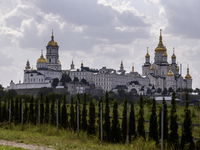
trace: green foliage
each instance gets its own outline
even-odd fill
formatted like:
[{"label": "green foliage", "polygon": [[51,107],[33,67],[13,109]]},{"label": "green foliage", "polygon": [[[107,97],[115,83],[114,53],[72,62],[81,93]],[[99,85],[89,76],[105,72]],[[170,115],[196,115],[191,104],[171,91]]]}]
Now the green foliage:
[{"label": "green foliage", "polygon": [[[78,92],[76,99],[75,112],[76,116],[75,114],[75,123],[77,126],[77,106],[79,103],[79,128],[81,124],[81,115],[80,111],[81,113],[80,102],[80,96]],[[78,129],[76,127],[75,126],[74,130]]]},{"label": "green foliage", "polygon": [[105,109],[105,120],[103,129],[104,131],[104,137],[105,141],[109,141],[110,139],[110,119],[109,112],[110,114],[109,103],[109,98],[108,93],[106,90],[105,99],[105,104],[106,102]]},{"label": "green foliage", "polygon": [[98,121],[97,121],[99,129],[99,138],[101,141],[101,102],[102,104],[102,114],[103,112],[103,101],[101,96],[99,102],[98,106],[99,110],[98,108]]},{"label": "green foliage", "polygon": [[51,99],[51,125],[55,126],[56,124],[56,120],[55,107],[55,95],[53,92]]},{"label": "green foliage", "polygon": [[110,137],[111,135],[111,141],[115,143],[119,143],[121,139],[121,134],[119,121],[118,116],[118,104],[116,100],[114,100],[113,111],[113,117],[111,131]]},{"label": "green foliage", "polygon": [[23,120],[24,124],[28,122],[29,113],[28,102],[26,101],[28,101],[27,97],[24,101],[24,107]]},{"label": "green foliage", "polygon": [[74,106],[73,100],[73,96],[71,96],[71,101],[70,114],[70,128],[74,130],[75,126],[75,121],[74,112],[74,108],[73,104]]},{"label": "green foliage", "polygon": [[87,129],[87,118],[86,120],[87,112],[86,106],[87,102],[87,96],[85,92],[84,94],[83,103],[82,116],[82,123],[81,127],[83,131],[86,131]]},{"label": "green foliage", "polygon": [[[0,95],[0,121],[1,123],[3,119],[2,118],[2,108],[1,103],[2,105],[1,98],[1,93]],[[0,90],[1,88],[1,83],[0,85]]]},{"label": "green foliage", "polygon": [[173,148],[175,149],[179,149],[179,143],[178,128],[177,118],[176,107],[176,103],[175,98],[176,100],[175,93],[174,91],[173,91],[171,103],[171,113],[170,120],[171,122],[170,127],[170,131],[171,129],[169,136],[169,140],[171,147],[173,144]]},{"label": "green foliage", "polygon": [[67,82],[68,84],[71,80],[72,81],[69,75],[67,74],[62,74],[62,77],[60,81],[64,87],[65,86]]},{"label": "green foliage", "polygon": [[93,101],[90,102],[89,111],[89,118],[87,132],[89,135],[95,135],[95,107]]},{"label": "green foliage", "polygon": [[40,100],[40,123],[43,124],[44,118],[44,103],[43,94],[41,91]]},{"label": "green foliage", "polygon": [[156,107],[156,103],[155,98],[153,98],[152,113],[150,119],[149,134],[149,140],[154,140],[157,144],[158,142],[158,127],[157,122]]},{"label": "green foliage", "polygon": [[123,111],[122,126],[122,131],[121,129],[122,135],[122,142],[125,142],[126,138],[127,128],[127,98],[125,98],[123,105]]},{"label": "green foliage", "polygon": [[[164,103],[164,111],[163,126],[163,139],[167,141],[168,139],[168,117],[167,112],[168,114],[167,106],[167,104],[164,97],[162,103],[163,105]],[[162,106],[160,107],[159,116],[159,136],[161,139],[161,127],[162,113]]]},{"label": "green foliage", "polygon": [[62,112],[61,119],[61,125],[65,130],[68,126],[68,118],[66,106],[66,95],[64,95],[63,98]]},{"label": "green foliage", "polygon": [[59,79],[58,78],[54,78],[52,84],[52,85],[54,88],[58,85],[59,81]]},{"label": "green foliage", "polygon": [[129,121],[129,137],[130,141],[135,138],[136,138],[136,133],[135,118],[134,104],[132,101],[131,104],[130,114]]},{"label": "green foliage", "polygon": [[39,105],[39,101],[37,97],[34,101],[35,103],[35,110],[34,119],[35,117],[34,121],[35,125],[37,124],[38,120],[38,112],[39,108],[38,110]]},{"label": "green foliage", "polygon": [[31,124],[34,124],[34,100],[33,95],[31,98],[29,107],[30,107],[29,119]]},{"label": "green foliage", "polygon": [[44,121],[47,125],[49,122],[50,115],[49,112],[49,97],[50,96],[46,95],[45,102],[45,112]]},{"label": "green foliage", "polygon": [[3,111],[2,115],[3,117],[3,121],[8,121],[7,107],[7,100],[6,96],[4,96],[4,100]]},{"label": "green foliage", "polygon": [[144,106],[143,97],[144,96],[140,95],[139,104],[140,108],[139,113],[138,123],[137,130],[138,135],[144,138],[145,140],[145,136],[144,121]]},{"label": "green foliage", "polygon": [[185,96],[186,96],[185,114],[185,118],[183,124],[183,131],[181,139],[181,149],[185,149],[187,146],[187,150],[188,149],[192,150],[195,149],[195,147],[192,134],[192,128],[191,126],[192,124],[190,111],[188,107],[189,107],[189,102],[188,91]]}]

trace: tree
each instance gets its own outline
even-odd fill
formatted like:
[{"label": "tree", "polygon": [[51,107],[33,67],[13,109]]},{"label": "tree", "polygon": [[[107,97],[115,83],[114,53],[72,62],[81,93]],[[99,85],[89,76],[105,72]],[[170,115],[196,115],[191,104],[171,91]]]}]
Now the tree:
[{"label": "tree", "polygon": [[181,149],[188,149],[192,150],[196,148],[195,147],[192,134],[192,126],[191,126],[192,124],[190,112],[189,107],[189,100],[188,91],[185,96],[186,98],[185,111],[184,109],[185,113],[185,118],[183,124],[183,131],[181,139]]},{"label": "tree", "polygon": [[54,78],[52,84],[52,85],[54,88],[58,85],[59,81],[59,79],[58,78]]},{"label": "tree", "polygon": [[121,129],[122,135],[122,142],[125,142],[126,138],[127,128],[127,98],[125,98],[123,105],[123,113],[122,126],[122,131]]},{"label": "tree", "polygon": [[30,102],[30,108],[29,119],[31,124],[34,124],[34,99],[32,95]]},{"label": "tree", "polygon": [[72,81],[69,75],[67,74],[62,74],[62,77],[60,81],[64,87],[65,85],[65,84],[70,82],[71,81]]},{"label": "tree", "polygon": [[84,94],[83,103],[82,116],[82,126],[81,126],[83,131],[86,131],[87,129],[87,117],[86,119],[87,113],[86,105],[87,103],[87,96],[85,92]]},{"label": "tree", "polygon": [[173,88],[171,86],[168,90],[169,93],[172,93],[173,92]]},{"label": "tree", "polygon": [[64,95],[63,98],[62,112],[61,121],[61,125],[65,130],[68,126],[68,118],[66,106],[66,95]]},{"label": "tree", "polygon": [[74,108],[73,104],[74,106],[73,101],[73,96],[71,96],[71,101],[70,114],[70,125],[71,129],[73,129],[74,131],[75,126],[74,113]]},{"label": "tree", "polygon": [[105,138],[103,138],[107,141],[111,140],[110,139],[110,119],[109,112],[110,114],[109,103],[109,98],[108,93],[106,90],[105,99],[105,104],[106,102],[105,111],[105,118],[104,129],[103,127],[104,131],[104,134]]},{"label": "tree", "polygon": [[118,114],[118,104],[116,100],[114,100],[113,111],[113,117],[111,131],[111,138],[112,142],[117,143],[119,143],[121,138],[120,123],[119,125]]},{"label": "tree", "polygon": [[137,129],[138,135],[143,137],[145,140],[145,136],[144,123],[144,101],[142,95],[140,95],[139,104],[140,108],[139,113],[138,124]]},{"label": "tree", "polygon": [[56,122],[55,108],[55,95],[53,92],[51,102],[51,125],[55,126]]},{"label": "tree", "polygon": [[23,120],[24,124],[28,122],[29,111],[28,106],[28,101],[27,103],[28,99],[28,98],[29,97],[25,98],[24,103],[25,108],[24,109],[23,119],[24,118]]},{"label": "tree", "polygon": [[44,116],[44,106],[43,93],[41,91],[40,98],[40,123],[43,124]]},{"label": "tree", "polygon": [[[102,110],[103,108],[103,102],[102,97],[100,97],[99,104],[98,103],[99,109],[98,116],[98,120],[99,134],[99,139],[101,139],[101,102],[102,104]],[[103,110],[102,111],[103,113]]]},{"label": "tree", "polygon": [[[167,108],[167,104],[165,100],[165,98],[163,98],[162,104],[164,104],[164,111],[163,126],[163,138],[164,140],[168,140],[168,119],[167,112],[168,114]],[[161,127],[162,113],[162,107],[160,107],[159,116],[159,136],[161,139]]]},{"label": "tree", "polygon": [[129,137],[130,141],[134,138],[136,137],[136,130],[135,127],[136,129],[135,124],[135,115],[134,108],[134,104],[135,103],[131,102],[131,107],[129,121]]},{"label": "tree", "polygon": [[49,97],[50,96],[46,95],[45,102],[45,112],[44,121],[47,125],[49,122],[49,117],[50,119],[49,110]]},{"label": "tree", "polygon": [[3,121],[8,121],[7,115],[8,117],[7,112],[7,99],[5,94],[4,99],[3,111],[2,115],[3,117]]},{"label": "tree", "polygon": [[[1,99],[1,93],[0,95],[0,122],[2,122],[3,121],[2,116],[2,112]],[[1,83],[0,85],[0,90],[1,88]]]},{"label": "tree", "polygon": [[95,135],[95,107],[93,101],[90,102],[89,111],[89,120],[88,123],[89,121],[88,125],[87,132],[89,135]]},{"label": "tree", "polygon": [[163,90],[162,95],[167,95],[167,88],[163,88],[165,89]]},{"label": "tree", "polygon": [[74,80],[73,81],[79,82],[79,81],[78,77],[74,77]]},{"label": "tree", "polygon": [[158,127],[157,122],[156,107],[156,103],[155,98],[153,98],[152,113],[150,118],[149,133],[149,140],[153,140],[157,142],[155,143],[158,143]]},{"label": "tree", "polygon": [[159,87],[157,90],[157,93],[161,93],[162,91],[161,87],[160,89]]},{"label": "tree", "polygon": [[176,100],[175,93],[174,91],[173,91],[171,103],[171,111],[170,122],[171,120],[170,129],[169,140],[170,144],[173,148],[174,149],[179,149],[179,143],[178,128],[177,118],[176,107],[176,103],[175,98]]},{"label": "tree", "polygon": [[[80,105],[80,97],[79,92],[77,95],[75,109],[75,115],[76,113],[75,118],[75,123],[77,126],[77,118],[78,112],[77,114],[78,101]],[[81,116],[80,113],[81,115],[80,111],[81,113],[80,109],[81,111],[80,106],[79,104],[79,111],[78,109],[79,113],[79,126],[80,128],[81,120]],[[74,128],[75,130],[77,129],[75,128]]]},{"label": "tree", "polygon": [[83,78],[82,80],[81,78],[81,82],[85,84],[86,85],[87,84],[87,80]]}]

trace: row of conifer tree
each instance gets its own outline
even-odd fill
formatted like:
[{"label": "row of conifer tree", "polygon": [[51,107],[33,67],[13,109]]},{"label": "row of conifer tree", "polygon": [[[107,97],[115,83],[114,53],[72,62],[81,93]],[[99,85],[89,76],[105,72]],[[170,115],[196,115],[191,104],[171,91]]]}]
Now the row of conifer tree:
[{"label": "row of conifer tree", "polygon": [[[113,100],[113,111],[114,112],[110,113],[110,102],[108,93],[107,91],[105,95],[104,102],[102,97],[100,98],[98,106],[98,114],[95,113],[95,105],[94,101],[90,101],[89,106],[89,113],[86,107],[87,107],[87,96],[85,93],[81,101],[78,93],[74,103],[73,96],[71,96],[71,104],[67,108],[67,100],[65,95],[63,96],[63,100],[56,100],[54,93],[49,94],[44,98],[42,92],[39,99],[27,96],[23,99],[18,95],[14,100],[10,94],[7,101],[6,95],[3,100],[0,98],[0,122],[6,124],[9,120],[16,125],[28,123],[35,125],[42,124],[49,124],[56,127],[56,117],[58,117],[58,123],[60,128],[68,129],[74,132],[77,130],[77,111],[79,111],[79,126],[81,130],[86,131],[88,135],[98,135],[101,140],[100,133],[100,111],[100,103],[102,102],[104,106],[103,115],[103,140],[107,142],[122,143],[126,142],[127,132],[127,99],[124,100],[123,105],[123,111],[122,124],[120,124],[119,119],[118,108],[118,104],[117,100]],[[180,142],[179,141],[178,128],[176,108],[175,93],[174,91],[172,95],[171,106],[171,114],[169,118],[167,115],[167,104],[164,98],[163,100],[164,108],[163,131],[163,135],[164,141],[174,149],[184,149],[187,145],[188,149],[195,149],[195,144],[193,140],[192,131],[191,125],[192,125],[191,117],[189,107],[189,102],[188,93],[186,93],[185,118],[183,124],[183,130]],[[145,131],[144,108],[144,100],[141,94],[139,101],[139,107],[140,107],[136,126],[136,120],[135,116],[134,103],[132,102],[130,107],[129,120],[129,128],[128,132],[130,141],[138,137],[143,137],[146,141],[147,139]],[[149,126],[149,133],[148,140],[153,140],[159,145],[161,137],[161,108],[159,105],[159,116],[156,115],[156,102],[154,98],[152,100],[152,109]],[[196,148],[199,149],[200,141],[199,139],[196,143]],[[9,114],[11,111],[11,118],[9,118]],[[77,103],[80,109],[77,110]],[[113,114],[111,119],[110,114]],[[22,114],[23,116],[23,123],[22,120]],[[170,125],[167,123],[170,122]]]}]

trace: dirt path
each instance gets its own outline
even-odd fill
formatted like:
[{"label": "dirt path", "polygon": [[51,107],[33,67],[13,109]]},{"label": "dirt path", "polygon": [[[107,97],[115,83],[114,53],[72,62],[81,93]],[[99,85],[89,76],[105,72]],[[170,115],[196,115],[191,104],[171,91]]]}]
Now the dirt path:
[{"label": "dirt path", "polygon": [[0,145],[9,146],[19,147],[32,150],[38,149],[39,150],[54,150],[52,148],[48,148],[37,146],[31,145],[20,143],[13,142],[4,140],[0,140]]}]

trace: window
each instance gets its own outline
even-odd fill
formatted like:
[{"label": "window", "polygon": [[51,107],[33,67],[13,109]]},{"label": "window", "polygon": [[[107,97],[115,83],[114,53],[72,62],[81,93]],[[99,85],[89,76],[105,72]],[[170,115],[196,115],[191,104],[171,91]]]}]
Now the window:
[{"label": "window", "polygon": [[49,62],[51,63],[51,58],[49,58]]}]

